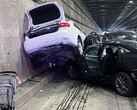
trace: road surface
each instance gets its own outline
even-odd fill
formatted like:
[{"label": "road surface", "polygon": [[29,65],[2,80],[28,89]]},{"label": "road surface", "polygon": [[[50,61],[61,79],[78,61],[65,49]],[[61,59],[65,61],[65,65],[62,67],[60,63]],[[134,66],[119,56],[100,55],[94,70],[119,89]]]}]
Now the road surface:
[{"label": "road surface", "polygon": [[123,97],[119,95],[115,92],[114,88],[109,85],[99,83],[99,84],[88,83],[77,81],[71,80],[65,76],[61,74],[57,74],[53,81],[44,86],[45,87],[41,90],[31,99],[24,105],[20,108],[17,110],[137,110],[137,99],[136,97],[132,98]]}]

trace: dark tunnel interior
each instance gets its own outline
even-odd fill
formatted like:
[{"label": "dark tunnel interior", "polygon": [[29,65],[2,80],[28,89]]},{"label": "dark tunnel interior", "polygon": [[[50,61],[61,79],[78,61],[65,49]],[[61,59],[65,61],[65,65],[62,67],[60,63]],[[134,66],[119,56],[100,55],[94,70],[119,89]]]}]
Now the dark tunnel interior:
[{"label": "dark tunnel interior", "polygon": [[105,31],[105,30],[109,30],[109,31],[122,29],[124,30],[128,29],[132,29],[137,28],[137,1],[135,0],[130,1],[128,0],[83,0],[83,3],[86,4],[93,17],[96,22],[100,27],[101,29]]}]

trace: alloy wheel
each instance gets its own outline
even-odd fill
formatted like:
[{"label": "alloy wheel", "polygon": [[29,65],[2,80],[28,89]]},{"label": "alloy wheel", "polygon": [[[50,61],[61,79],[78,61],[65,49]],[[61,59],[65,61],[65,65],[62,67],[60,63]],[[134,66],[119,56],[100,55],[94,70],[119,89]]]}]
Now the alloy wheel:
[{"label": "alloy wheel", "polygon": [[117,77],[116,82],[116,87],[119,92],[123,93],[127,93],[129,89],[129,86],[128,79],[124,76],[121,75]]}]

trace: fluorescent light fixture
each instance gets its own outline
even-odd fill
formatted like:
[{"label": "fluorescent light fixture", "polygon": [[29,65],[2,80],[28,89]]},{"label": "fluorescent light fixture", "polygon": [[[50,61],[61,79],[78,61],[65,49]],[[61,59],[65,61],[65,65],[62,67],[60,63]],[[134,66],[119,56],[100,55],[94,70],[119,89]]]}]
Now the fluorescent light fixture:
[{"label": "fluorescent light fixture", "polygon": [[130,0],[129,3],[134,3],[132,2],[134,1]]}]

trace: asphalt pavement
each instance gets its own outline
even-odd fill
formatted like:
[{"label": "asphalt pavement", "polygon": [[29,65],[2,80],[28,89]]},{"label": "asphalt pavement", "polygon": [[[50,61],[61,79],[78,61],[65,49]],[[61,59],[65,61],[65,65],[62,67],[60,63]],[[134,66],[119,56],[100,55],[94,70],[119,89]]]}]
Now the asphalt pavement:
[{"label": "asphalt pavement", "polygon": [[117,94],[114,89],[112,85],[110,85],[99,83],[94,83],[94,84],[90,82],[89,83],[73,80],[69,79],[68,77],[63,74],[60,74],[58,73],[51,82],[45,85],[43,89],[42,89],[32,98],[25,104],[17,110],[137,110],[137,99],[136,97],[130,98],[124,97]]}]

